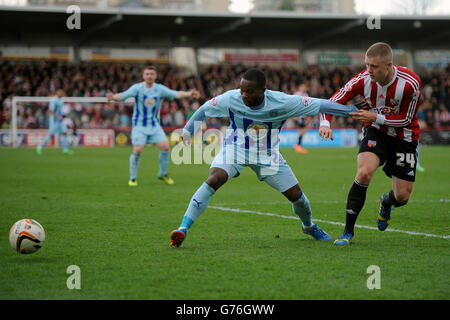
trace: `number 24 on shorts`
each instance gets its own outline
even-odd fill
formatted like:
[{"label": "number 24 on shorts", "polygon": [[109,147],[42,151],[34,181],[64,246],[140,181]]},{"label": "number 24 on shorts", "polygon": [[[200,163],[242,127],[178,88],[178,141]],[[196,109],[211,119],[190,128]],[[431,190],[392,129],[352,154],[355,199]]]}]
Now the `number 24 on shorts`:
[{"label": "number 24 on shorts", "polygon": [[396,165],[402,167],[406,166],[405,165],[405,161],[406,159],[406,163],[410,165],[411,168],[414,168],[415,162],[414,154],[412,153],[396,153],[397,159]]}]

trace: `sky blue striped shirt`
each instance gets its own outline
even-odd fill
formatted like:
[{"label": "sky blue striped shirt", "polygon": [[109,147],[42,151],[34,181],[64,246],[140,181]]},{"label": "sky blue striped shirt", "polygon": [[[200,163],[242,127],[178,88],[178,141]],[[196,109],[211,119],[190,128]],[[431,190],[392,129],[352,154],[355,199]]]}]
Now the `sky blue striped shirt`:
[{"label": "sky blue striped shirt", "polygon": [[159,125],[159,110],[161,102],[164,98],[174,99],[178,91],[172,90],[161,84],[153,83],[152,87],[148,88],[146,87],[145,82],[141,82],[134,85],[124,92],[120,93],[124,101],[132,96],[135,100],[132,121],[133,126],[141,126],[146,127]]}]

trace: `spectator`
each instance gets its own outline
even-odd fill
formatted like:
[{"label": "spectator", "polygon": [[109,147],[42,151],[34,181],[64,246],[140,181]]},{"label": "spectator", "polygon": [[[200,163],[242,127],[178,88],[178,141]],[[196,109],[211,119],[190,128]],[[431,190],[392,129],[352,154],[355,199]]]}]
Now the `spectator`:
[{"label": "spectator", "polygon": [[449,127],[450,125],[450,114],[444,104],[441,104],[440,109],[440,123],[441,127]]},{"label": "spectator", "polygon": [[[65,62],[50,61],[28,62],[20,62],[2,61],[0,65],[0,124],[3,129],[9,127],[11,104],[11,96],[26,95],[47,96],[57,88],[64,88],[69,96],[90,97],[104,97],[106,88],[111,88],[116,92],[123,91],[133,83],[140,81],[141,63],[112,63],[81,62],[78,66]],[[160,111],[160,119],[163,127],[182,126],[192,110],[211,98],[231,89],[238,88],[240,76],[250,66],[225,64],[200,66],[199,76],[186,75],[181,67],[162,64],[157,81],[177,90],[188,90],[195,87],[199,90],[202,98],[199,105],[187,99],[173,102],[164,101]],[[333,67],[312,65],[305,68],[295,68],[287,66],[274,67],[262,66],[269,79],[267,88],[293,94],[298,85],[305,84],[311,96],[327,99],[351,78],[355,71],[347,67]],[[450,86],[449,67],[442,70],[421,71],[423,99],[418,114],[421,124],[429,128],[443,127],[448,126],[448,107],[450,103]],[[83,128],[104,127],[103,121],[109,120],[111,126],[125,128],[131,125],[131,108],[121,104],[107,104],[73,103],[71,107],[70,117]],[[34,103],[32,108],[33,116],[22,106],[18,108],[19,127],[29,126],[33,118],[36,127],[46,127],[48,105]],[[350,118],[334,117],[332,126],[347,127],[355,127],[359,126]],[[317,128],[319,121],[316,116],[309,120],[309,128]],[[285,126],[293,126],[294,121],[286,121]],[[223,125],[225,120],[221,119],[219,124]]]}]

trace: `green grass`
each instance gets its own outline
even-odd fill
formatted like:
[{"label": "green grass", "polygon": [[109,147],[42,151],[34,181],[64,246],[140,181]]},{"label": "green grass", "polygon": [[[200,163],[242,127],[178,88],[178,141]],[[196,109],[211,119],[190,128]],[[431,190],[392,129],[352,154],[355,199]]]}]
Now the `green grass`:
[{"label": "green grass", "polygon": [[[209,208],[197,220],[183,245],[179,249],[169,248],[169,233],[178,227],[191,196],[208,175],[208,165],[171,165],[169,171],[177,184],[169,187],[156,178],[158,164],[156,148],[147,147],[142,155],[137,189],[128,187],[128,160],[131,148],[75,149],[75,156],[64,156],[59,149],[45,149],[42,156],[37,156],[32,149],[0,149],[0,239],[0,299],[296,299],[450,299],[450,239],[357,228],[354,244],[349,247],[335,247],[331,244],[318,242],[300,232],[299,221],[277,217],[226,211]],[[312,204],[313,218],[325,220],[319,224],[335,239],[344,228],[324,221],[345,222],[346,197],[356,171],[356,149],[311,149],[307,155],[299,155],[290,149],[283,149],[283,153]],[[394,211],[390,228],[446,236],[450,234],[450,147],[422,147],[421,160],[427,172],[418,174],[410,204]],[[248,167],[239,177],[229,182],[214,195],[209,205],[293,216],[290,204],[282,195],[257,179]],[[9,246],[8,232],[14,222],[24,218],[33,218],[44,226],[47,238],[42,249],[33,255],[20,255]],[[366,204],[357,221],[358,225],[376,227],[379,194],[390,190],[390,180],[379,169],[368,191]],[[66,285],[69,265],[78,265],[81,269],[81,290],[69,290]],[[378,265],[381,270],[381,290],[369,290],[366,285],[369,265]]]}]

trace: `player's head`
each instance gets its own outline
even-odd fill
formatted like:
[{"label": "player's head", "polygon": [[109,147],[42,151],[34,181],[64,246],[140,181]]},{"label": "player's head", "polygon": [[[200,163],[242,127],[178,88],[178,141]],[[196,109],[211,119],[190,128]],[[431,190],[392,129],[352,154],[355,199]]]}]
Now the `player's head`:
[{"label": "player's head", "polygon": [[259,69],[253,68],[246,71],[243,76],[240,83],[240,89],[243,102],[247,106],[257,106],[261,104],[264,99],[264,94],[266,87],[266,78],[264,72]]},{"label": "player's head", "polygon": [[157,68],[154,66],[150,65],[143,67],[142,74],[143,80],[148,84],[150,85],[154,83],[157,77]]},{"label": "player's head", "polygon": [[65,91],[64,93],[63,89],[57,89],[55,93],[57,97],[58,96],[60,98],[64,96],[65,96]]},{"label": "player's head", "polygon": [[366,51],[365,58],[365,62],[370,76],[373,81],[379,82],[383,82],[388,77],[389,73],[392,68],[393,60],[393,52],[391,47],[387,43],[379,42],[374,44]]}]

